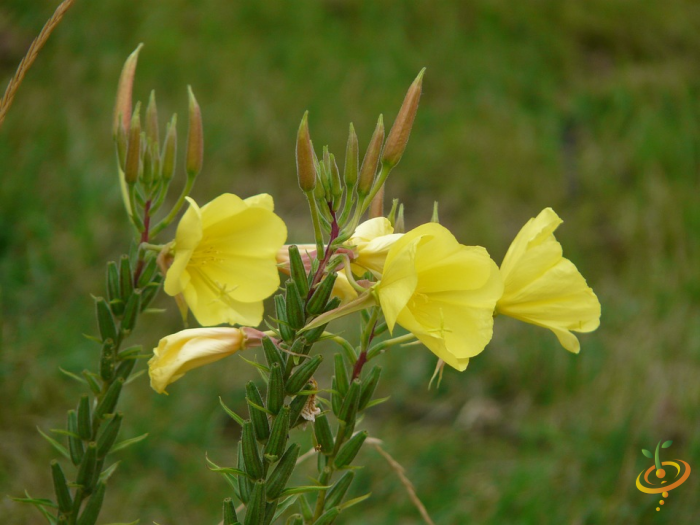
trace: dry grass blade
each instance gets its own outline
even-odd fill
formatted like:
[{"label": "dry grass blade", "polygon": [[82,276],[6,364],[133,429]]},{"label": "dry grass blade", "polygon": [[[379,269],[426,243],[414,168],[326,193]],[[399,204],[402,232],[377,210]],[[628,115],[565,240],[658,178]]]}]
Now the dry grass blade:
[{"label": "dry grass blade", "polygon": [[11,105],[15,95],[27,72],[34,62],[40,51],[54,29],[60,22],[67,10],[71,7],[75,0],[64,0],[57,8],[50,19],[46,23],[39,34],[33,41],[24,57],[20,63],[17,70],[8,85],[0,103],[0,128]]},{"label": "dry grass blade", "polygon": [[415,488],[405,474],[405,470],[401,464],[400,464],[380,446],[382,442],[381,440],[374,438],[368,438],[365,443],[372,445],[384,458],[395,472],[404,486],[411,500],[421,515],[424,521],[429,525],[435,525],[428,513],[427,510],[418,497],[416,493]]}]

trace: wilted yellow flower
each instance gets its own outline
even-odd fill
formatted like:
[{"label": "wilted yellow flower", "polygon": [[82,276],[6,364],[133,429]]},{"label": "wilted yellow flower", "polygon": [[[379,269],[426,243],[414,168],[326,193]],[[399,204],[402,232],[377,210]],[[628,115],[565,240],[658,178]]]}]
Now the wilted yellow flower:
[{"label": "wilted yellow flower", "polygon": [[225,327],[217,328],[201,328],[184,330],[161,339],[158,345],[154,350],[154,355],[148,362],[151,386],[157,393],[164,393],[167,386],[181,378],[188,371],[223,358],[245,348],[247,342],[246,331],[237,328]]},{"label": "wilted yellow flower", "polygon": [[279,286],[279,277],[276,264],[276,255],[286,239],[287,231],[285,224],[273,211],[273,198],[265,193],[243,200],[232,194],[223,194],[200,209],[194,201],[189,198],[190,206],[178,225],[174,247],[174,260],[167,273],[163,289],[171,296],[182,294],[200,325],[207,326],[224,323],[256,326],[261,322],[263,314],[263,300],[273,294]]},{"label": "wilted yellow flower", "polygon": [[493,262],[484,248],[461,245],[447,229],[436,223],[427,223],[405,234],[390,247],[384,267],[382,279],[374,288],[390,330],[397,324],[412,332],[425,346],[451,366],[461,371],[467,367],[469,358],[480,353],[492,338],[493,313],[496,302],[502,293],[503,286],[497,265]]},{"label": "wilted yellow flower", "polygon": [[530,219],[517,235],[507,252],[501,267],[504,284],[504,292],[497,304],[497,312],[533,324],[550,329],[557,337],[562,346],[571,352],[578,353],[580,349],[579,341],[571,331],[590,332],[598,328],[601,311],[601,307],[597,297],[573,263],[562,256],[562,247],[552,233],[563,222],[551,208],[546,208],[536,218]]},{"label": "wilted yellow flower", "polygon": [[380,277],[382,273],[387,255],[390,249],[397,240],[401,238],[403,234],[395,234],[389,220],[383,216],[365,221],[358,226],[347,244],[353,246],[356,254],[354,258],[352,267],[355,274],[361,275],[367,270],[371,271],[375,276]]}]

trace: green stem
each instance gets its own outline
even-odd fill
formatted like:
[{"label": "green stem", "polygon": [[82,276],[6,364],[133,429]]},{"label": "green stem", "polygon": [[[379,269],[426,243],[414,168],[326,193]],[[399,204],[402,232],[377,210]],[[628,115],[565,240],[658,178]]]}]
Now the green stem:
[{"label": "green stem", "polygon": [[410,333],[383,341],[374,346],[368,351],[367,360],[368,361],[376,357],[381,354],[384,350],[392,346],[408,343],[412,342],[417,340],[415,335]]},{"label": "green stem", "polygon": [[372,189],[367,197],[364,201],[362,206],[361,213],[364,213],[369,207],[372,201],[381,188],[384,184],[392,168],[392,167],[385,163],[382,163],[382,167],[380,173],[375,182]]},{"label": "green stem", "polygon": [[169,225],[175,218],[180,211],[185,201],[185,199],[191,191],[195,181],[196,177],[188,176],[186,184],[176,203],[168,215],[157,224],[151,231],[151,237],[154,237]]},{"label": "green stem", "polygon": [[318,206],[315,199],[312,191],[305,193],[307,199],[309,204],[313,226],[317,252],[317,256],[319,259],[324,252],[324,247],[323,236],[321,230]]}]

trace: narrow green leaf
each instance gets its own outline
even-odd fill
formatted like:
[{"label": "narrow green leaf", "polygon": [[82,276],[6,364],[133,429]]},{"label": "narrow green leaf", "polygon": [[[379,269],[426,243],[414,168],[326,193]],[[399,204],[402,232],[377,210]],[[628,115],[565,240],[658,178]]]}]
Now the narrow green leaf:
[{"label": "narrow green leaf", "polygon": [[78,382],[82,384],[87,384],[87,381],[83,378],[81,377],[76,374],[59,367],[59,371],[68,377],[73,379]]},{"label": "narrow green leaf", "polygon": [[237,468],[221,467],[208,458],[208,457],[205,453],[205,459],[208,465],[209,470],[220,473],[224,474],[228,474],[237,476],[241,475],[247,477],[247,474],[243,471]]},{"label": "narrow green leaf", "polygon": [[342,504],[338,507],[341,511],[346,509],[359,503],[367,499],[371,496],[371,493],[369,493],[364,495],[350,500]]},{"label": "narrow green leaf", "polygon": [[284,498],[289,496],[322,491],[329,489],[331,486],[315,486],[303,486],[287,488],[280,494],[279,498]]},{"label": "narrow green leaf", "polygon": [[372,407],[383,403],[389,400],[390,396],[370,401],[367,405],[366,408],[367,409]]},{"label": "narrow green leaf", "polygon": [[111,449],[110,454],[142,441],[148,437],[148,433],[141,434],[143,435],[121,441],[115,444]]},{"label": "narrow green leaf", "polygon": [[124,384],[126,385],[131,383],[136,379],[140,377],[146,373],[146,369],[142,369],[137,372],[129,377],[125,382]]},{"label": "narrow green leaf", "polygon": [[265,413],[271,416],[277,415],[263,406],[257,404],[250,400],[250,399],[246,398],[247,403],[252,407]]},{"label": "narrow green leaf", "polygon": [[98,482],[106,482],[112,475],[114,473],[121,462],[122,461],[117,461],[111,465],[103,471],[101,473],[98,479]]},{"label": "narrow green leaf", "polygon": [[244,419],[240,416],[238,415],[226,405],[223,401],[221,397],[219,397],[220,404],[227,414],[233,419],[242,427],[244,423]]},{"label": "narrow green leaf", "polygon": [[37,426],[38,431],[56,450],[66,458],[70,460],[70,455],[67,449],[62,445],[52,438],[46,434]]},{"label": "narrow green leaf", "polygon": [[247,359],[241,356],[238,356],[247,363],[268,374],[269,374],[269,368],[266,366],[260,363],[255,362]]},{"label": "narrow green leaf", "polygon": [[275,514],[273,519],[273,523],[295,502],[298,496],[294,495],[287,498],[280,502],[278,506]]},{"label": "narrow green leaf", "polygon": [[29,496],[25,498],[12,497],[11,500],[18,502],[31,504],[37,506],[45,506],[53,508],[58,508],[58,506],[52,501],[48,499],[42,498],[33,498]]},{"label": "narrow green leaf", "polygon": [[61,435],[63,435],[76,438],[76,439],[80,439],[80,437],[78,434],[62,429],[50,429],[50,432]]}]

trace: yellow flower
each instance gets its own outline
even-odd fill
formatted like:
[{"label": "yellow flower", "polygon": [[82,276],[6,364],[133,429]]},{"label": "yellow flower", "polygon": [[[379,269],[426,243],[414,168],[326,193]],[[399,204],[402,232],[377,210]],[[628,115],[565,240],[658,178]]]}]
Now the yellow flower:
[{"label": "yellow flower", "polygon": [[371,271],[375,276],[380,277],[382,273],[387,255],[395,242],[401,238],[403,234],[395,234],[389,220],[384,217],[379,217],[366,221],[358,226],[347,244],[355,247],[356,256],[353,260],[352,268],[356,275],[362,275],[367,270]]},{"label": "yellow flower", "polygon": [[493,262],[484,248],[461,245],[447,229],[436,223],[427,223],[405,234],[391,246],[385,261],[382,279],[374,288],[390,330],[397,324],[412,332],[423,344],[449,365],[461,371],[466,368],[470,357],[480,353],[492,338],[493,313],[496,302],[502,293],[503,285],[497,265]]},{"label": "yellow flower", "polygon": [[287,230],[283,221],[273,213],[274,206],[271,195],[263,194],[243,200],[232,194],[223,194],[200,209],[194,201],[189,198],[190,206],[178,225],[174,247],[174,260],[166,275],[164,290],[171,296],[182,294],[198,322],[205,327],[223,323],[256,326],[261,322],[263,314],[263,300],[273,294],[279,286],[276,258],[277,252],[286,240]]},{"label": "yellow flower", "polygon": [[526,322],[550,329],[557,337],[562,346],[573,353],[578,353],[580,349],[579,341],[571,331],[590,332],[598,328],[601,311],[601,307],[597,297],[573,263],[562,256],[562,247],[552,233],[563,222],[551,208],[546,208],[536,218],[530,219],[517,235],[507,252],[501,267],[504,284],[504,292],[497,304],[497,312]]},{"label": "yellow flower", "polygon": [[223,358],[245,348],[246,334],[240,329],[228,327],[202,328],[184,330],[161,339],[158,345],[154,350],[154,355],[148,362],[151,386],[157,393],[164,393],[167,386],[181,378],[188,371]]}]

